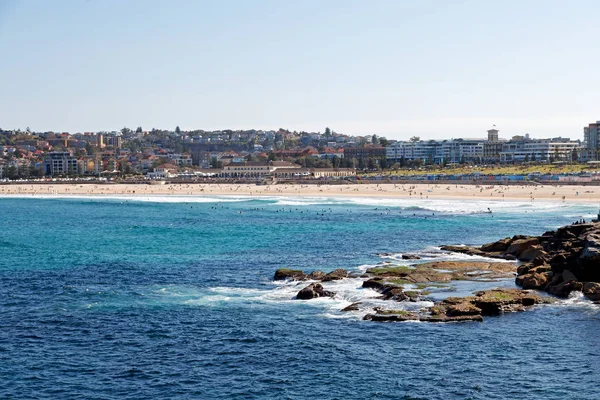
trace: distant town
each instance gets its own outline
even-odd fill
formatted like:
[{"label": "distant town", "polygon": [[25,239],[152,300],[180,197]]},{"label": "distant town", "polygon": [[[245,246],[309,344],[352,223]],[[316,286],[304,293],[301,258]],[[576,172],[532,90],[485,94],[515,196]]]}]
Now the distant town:
[{"label": "distant town", "polygon": [[390,140],[376,135],[352,136],[338,133],[327,127],[322,133],[299,132],[283,129],[267,131],[259,130],[185,131],[177,127],[173,130],[149,130],[124,128],[119,131],[71,133],[65,132],[33,132],[28,128],[24,130],[0,130],[0,180],[27,180],[47,178],[134,178],[156,180],[166,179],[223,178],[252,179],[275,178],[284,179],[344,178],[355,176],[360,173],[417,168],[434,165],[480,165],[584,163],[595,164],[600,160],[600,120],[583,127],[583,141],[560,137],[535,140],[527,134],[506,139],[500,138],[498,128],[489,129],[480,139],[425,140],[415,136],[406,141]]}]

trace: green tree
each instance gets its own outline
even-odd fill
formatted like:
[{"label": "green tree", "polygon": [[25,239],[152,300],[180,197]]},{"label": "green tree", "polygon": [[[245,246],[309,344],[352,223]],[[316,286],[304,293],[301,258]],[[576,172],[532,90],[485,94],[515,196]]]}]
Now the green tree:
[{"label": "green tree", "polygon": [[334,155],[331,161],[332,161],[332,164],[333,168],[339,168],[341,165],[341,161],[339,157],[336,156],[338,155]]},{"label": "green tree", "polygon": [[385,157],[381,157],[379,161],[379,166],[384,170],[388,168],[388,163],[386,158]]},{"label": "green tree", "polygon": [[219,169],[222,168],[222,162],[218,161],[217,158],[218,157],[212,157],[211,162],[211,168]]},{"label": "green tree", "polygon": [[371,143],[375,145],[380,143],[379,142],[377,135],[373,134],[371,139]]},{"label": "green tree", "polygon": [[384,147],[387,147],[389,144],[389,142],[387,138],[383,137],[379,137],[379,144]]},{"label": "green tree", "polygon": [[415,143],[415,142],[419,142],[421,140],[419,136],[414,136],[409,139],[411,143],[412,142]]},{"label": "green tree", "polygon": [[331,135],[331,129],[328,127],[325,128],[325,133],[323,134],[327,137],[330,137]]},{"label": "green tree", "polygon": [[318,168],[332,168],[333,166],[330,160],[324,159],[320,159],[315,162],[315,167]]},{"label": "green tree", "polygon": [[90,142],[88,142],[85,147],[85,148],[87,155],[91,155],[95,153],[96,149],[95,145],[94,147]]},{"label": "green tree", "polygon": [[179,126],[176,126],[175,131],[178,135],[181,133],[181,130]]},{"label": "green tree", "polygon": [[9,179],[12,180],[17,179],[18,177],[18,171],[16,167],[14,166],[10,166],[5,170],[4,175],[4,177]]},{"label": "green tree", "polygon": [[140,127],[139,125],[136,129],[136,134],[139,134],[143,132],[141,125]]}]

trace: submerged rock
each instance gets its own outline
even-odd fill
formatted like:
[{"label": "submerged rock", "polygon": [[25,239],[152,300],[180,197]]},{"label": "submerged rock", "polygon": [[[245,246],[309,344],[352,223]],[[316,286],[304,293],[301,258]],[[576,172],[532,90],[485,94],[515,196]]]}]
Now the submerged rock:
[{"label": "submerged rock", "polygon": [[342,312],[357,311],[359,310],[359,305],[363,303],[360,302],[355,302],[346,307],[341,310]]}]

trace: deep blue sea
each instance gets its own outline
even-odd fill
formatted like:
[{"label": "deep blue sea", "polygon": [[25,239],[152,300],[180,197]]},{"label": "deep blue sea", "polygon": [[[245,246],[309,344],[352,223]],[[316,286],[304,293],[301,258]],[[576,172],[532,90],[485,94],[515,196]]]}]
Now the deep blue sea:
[{"label": "deep blue sea", "polygon": [[[421,307],[427,304],[382,302],[356,278],[323,285],[338,293],[334,299],[294,300],[295,293],[307,283],[271,281],[277,267],[330,271],[338,267],[358,272],[385,261],[399,263],[400,253],[418,253],[425,257],[468,257],[440,254],[437,246],[444,244],[480,244],[516,234],[537,234],[597,213],[596,205],[567,205],[558,203],[441,201],[305,198],[181,197],[166,196],[141,198],[0,198],[0,399],[530,399],[597,399],[600,369],[600,308],[578,297],[527,312],[487,318],[483,323],[378,323],[361,320],[364,313],[339,311],[354,301],[389,307]],[[481,287],[512,286],[511,282],[458,283],[451,288],[434,290],[433,298],[468,293]]]}]

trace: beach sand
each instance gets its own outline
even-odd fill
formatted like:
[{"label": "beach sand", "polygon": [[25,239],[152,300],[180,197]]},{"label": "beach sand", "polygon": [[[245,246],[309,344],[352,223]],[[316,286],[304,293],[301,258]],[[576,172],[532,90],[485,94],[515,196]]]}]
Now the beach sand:
[{"label": "beach sand", "polygon": [[76,183],[72,184],[12,184],[0,185],[0,196],[5,195],[62,196],[66,195],[129,196],[159,195],[192,196],[204,195],[221,196],[225,195],[244,196],[297,196],[320,197],[370,197],[420,199],[464,199],[506,201],[510,200],[576,202],[585,202],[600,203],[600,186],[547,185],[527,186],[509,185],[468,185],[441,183],[421,184],[378,184],[374,183],[364,184],[319,185],[315,184],[306,185],[294,184],[270,185],[238,184],[219,184],[215,183],[205,184],[113,184]]}]

